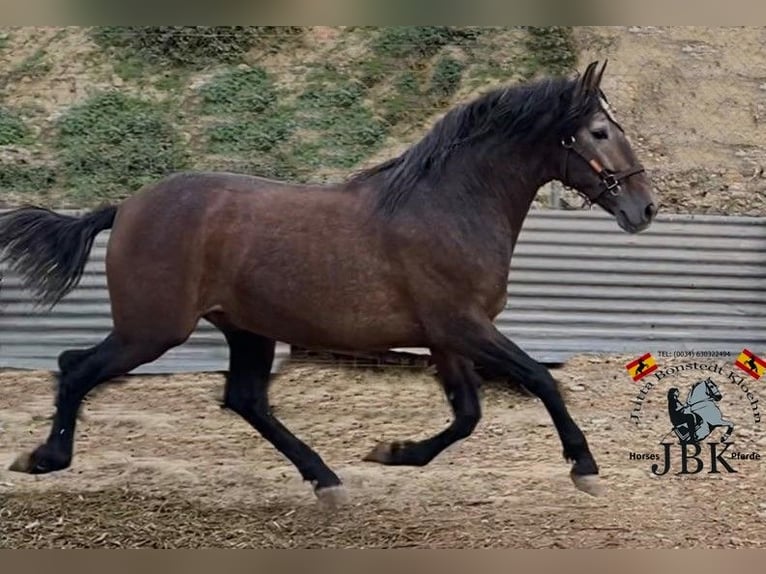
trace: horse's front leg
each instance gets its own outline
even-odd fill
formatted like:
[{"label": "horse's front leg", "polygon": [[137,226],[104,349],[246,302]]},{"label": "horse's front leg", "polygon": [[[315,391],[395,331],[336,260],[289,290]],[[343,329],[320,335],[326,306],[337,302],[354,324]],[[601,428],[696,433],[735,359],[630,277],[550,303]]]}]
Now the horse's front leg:
[{"label": "horse's front leg", "polygon": [[734,430],[734,424],[730,421],[721,419],[720,426],[726,426],[727,428],[726,432],[722,436],[720,440],[721,444],[727,442]]}]

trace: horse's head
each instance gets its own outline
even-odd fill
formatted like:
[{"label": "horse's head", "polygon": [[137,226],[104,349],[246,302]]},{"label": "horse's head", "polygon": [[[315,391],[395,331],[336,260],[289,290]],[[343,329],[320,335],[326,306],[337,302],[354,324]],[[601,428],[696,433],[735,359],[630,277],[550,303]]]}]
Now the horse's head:
[{"label": "horse's head", "polygon": [[570,115],[572,119],[570,133],[562,134],[561,146],[562,172],[560,179],[563,184],[576,190],[590,202],[598,205],[614,216],[622,229],[631,233],[640,232],[649,226],[658,210],[658,203],[653,192],[650,179],[639,162],[626,134],[611,112],[605,96],[600,86],[606,63],[597,72],[598,62],[592,62],[573,86]]},{"label": "horse's head", "polygon": [[704,382],[708,396],[717,402],[722,399],[722,395],[716,383],[710,378],[709,378],[702,382]]},{"label": "horse's head", "polygon": [[715,401],[719,401],[722,399],[722,395],[717,385],[710,377],[704,380],[701,380],[694,384],[691,390],[689,398],[690,402],[699,402],[707,399]]}]

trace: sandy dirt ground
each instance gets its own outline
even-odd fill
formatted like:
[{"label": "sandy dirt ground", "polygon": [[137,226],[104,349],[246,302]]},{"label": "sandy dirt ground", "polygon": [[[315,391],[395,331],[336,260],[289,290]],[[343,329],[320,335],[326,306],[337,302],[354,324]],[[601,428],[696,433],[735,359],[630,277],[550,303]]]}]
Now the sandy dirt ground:
[{"label": "sandy dirt ground", "polygon": [[[629,460],[629,451],[659,452],[658,437],[668,430],[665,385],[649,393],[639,427],[630,422],[631,402],[641,385],[630,380],[622,367],[630,357],[579,357],[553,373],[560,380],[572,412],[588,437],[608,491],[596,499],[573,489],[553,425],[541,403],[492,383],[483,388],[484,417],[473,437],[447,450],[426,468],[390,468],[362,462],[361,458],[380,439],[422,438],[441,429],[450,419],[450,411],[432,375],[406,368],[367,370],[323,366],[285,365],[271,391],[276,413],[296,434],[311,444],[346,482],[352,504],[334,514],[319,509],[311,490],[290,464],[234,414],[220,408],[222,374],[130,377],[88,399],[79,427],[74,465],[66,471],[37,478],[4,470],[21,450],[33,447],[47,434],[52,405],[52,377],[49,373],[0,371],[0,547],[47,547],[480,547],[555,548],[766,547],[766,487],[760,461],[739,462],[736,474],[652,477],[648,463]],[[752,452],[766,445],[742,395],[727,387],[721,409],[735,422],[735,450]]]}]

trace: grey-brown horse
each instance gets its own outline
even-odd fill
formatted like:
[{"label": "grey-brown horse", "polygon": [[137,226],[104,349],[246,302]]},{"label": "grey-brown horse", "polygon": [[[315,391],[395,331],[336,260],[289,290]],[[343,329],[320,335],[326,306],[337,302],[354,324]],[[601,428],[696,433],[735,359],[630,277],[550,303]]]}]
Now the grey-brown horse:
[{"label": "grey-brown horse", "polygon": [[112,333],[91,349],[66,350],[59,357],[60,371],[53,426],[45,443],[14,461],[12,470],[42,474],[67,468],[72,462],[76,418],[82,399],[96,386],[153,360],[186,340],[202,318],[220,328],[231,349],[223,404],[240,415],[297,467],[322,501],[343,502],[345,495],[340,479],[313,450],[285,428],[269,409],[268,387],[276,340],[303,347],[375,352],[398,347],[429,347],[455,419],[444,431],[424,440],[378,444],[364,459],[387,465],[426,465],[447,447],[471,434],[481,417],[476,368],[517,381],[542,400],[557,429],[575,486],[594,494],[599,470],[584,435],[570,415],[551,374],[495,328],[493,321],[506,303],[509,268],[516,240],[537,190],[556,178],[611,214],[624,231],[636,233],[649,226],[658,208],[650,183],[622,129],[611,114],[600,86],[604,68],[594,63],[576,78],[552,77],[492,91],[448,112],[423,138],[398,157],[354,175],[337,186],[301,186],[230,173],[179,173],[147,186],[123,202],[75,219],[32,206],[19,209],[0,218],[0,248],[4,259],[47,304],[55,304],[78,283],[96,233],[111,228],[106,266],[113,321]]}]

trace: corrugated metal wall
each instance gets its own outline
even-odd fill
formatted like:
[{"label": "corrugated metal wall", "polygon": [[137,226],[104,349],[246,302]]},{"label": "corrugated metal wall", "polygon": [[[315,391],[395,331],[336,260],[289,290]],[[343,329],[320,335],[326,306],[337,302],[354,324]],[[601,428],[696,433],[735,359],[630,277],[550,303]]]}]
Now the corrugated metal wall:
[{"label": "corrugated metal wall", "polygon": [[530,215],[521,234],[509,279],[509,308],[498,320],[499,329],[541,360],[557,361],[580,352],[613,353],[667,350],[727,350],[739,352],[745,344],[753,350],[766,348],[766,218],[672,215],[661,215],[649,230],[635,236],[623,233],[609,216],[600,212],[538,211]]},{"label": "corrugated metal wall", "polygon": [[[508,307],[496,323],[501,330],[541,362],[561,362],[576,353],[638,353],[663,350],[740,350],[744,345],[756,352],[766,350],[766,218],[662,215],[648,232],[632,236],[621,231],[611,217],[600,211],[532,210],[522,231],[510,273]],[[81,285],[51,311],[35,309],[16,277],[7,274],[0,292],[0,367],[54,369],[57,355],[64,349],[92,346],[109,332],[110,320],[103,261],[108,233],[102,233],[97,239]],[[188,342],[152,363],[134,371],[144,373],[221,370],[226,368],[227,351],[221,335],[203,322]],[[281,345],[277,352],[280,358],[287,356],[288,347]]]}]

